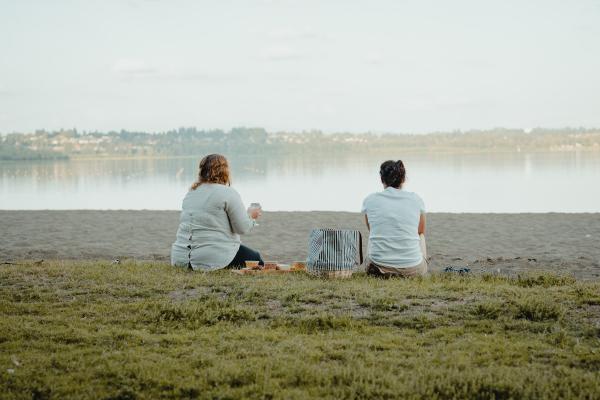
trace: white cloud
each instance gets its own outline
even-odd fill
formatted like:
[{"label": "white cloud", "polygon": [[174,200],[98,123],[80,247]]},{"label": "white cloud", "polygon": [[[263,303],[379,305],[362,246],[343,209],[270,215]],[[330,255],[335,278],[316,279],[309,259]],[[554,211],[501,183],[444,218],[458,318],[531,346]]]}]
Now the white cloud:
[{"label": "white cloud", "polygon": [[4,84],[0,83],[0,96],[10,95],[11,93]]},{"label": "white cloud", "polygon": [[264,5],[268,6],[277,5],[277,6],[282,5],[297,4],[301,1],[297,0],[260,0],[260,2]]},{"label": "white cloud", "polygon": [[152,76],[157,74],[157,69],[144,61],[145,60],[130,58],[125,58],[117,60],[114,64],[112,69],[114,72],[122,77],[129,78],[135,78]]},{"label": "white cloud", "polygon": [[193,68],[178,68],[174,69],[168,70],[162,72],[157,75],[158,78],[167,80],[190,81],[208,81],[217,82],[231,81],[237,79],[235,76],[222,73],[218,73],[208,72]]},{"label": "white cloud", "polygon": [[302,41],[324,37],[316,31],[310,26],[303,27],[283,27],[275,28],[269,31],[262,31],[255,32],[261,35],[266,35],[273,42],[268,46],[264,47],[260,52],[260,56],[264,59],[271,61],[280,61],[304,58],[307,55],[297,50],[298,46],[302,47]]},{"label": "white cloud", "polygon": [[381,65],[383,62],[383,56],[378,52],[371,52],[366,55],[365,59],[368,64],[375,65]]},{"label": "white cloud", "polygon": [[121,78],[127,80],[139,79],[165,81],[207,81],[220,82],[233,80],[237,77],[220,72],[217,73],[204,70],[202,68],[182,62],[178,62],[158,65],[152,65],[140,59],[124,58],[116,61],[113,66],[112,71]]},{"label": "white cloud", "polygon": [[278,46],[271,46],[263,49],[261,53],[262,57],[268,60],[273,61],[280,61],[297,59],[302,58],[302,55],[294,49],[288,46],[280,45]]},{"label": "white cloud", "polygon": [[335,115],[337,111],[336,108],[332,104],[328,103],[313,103],[308,106],[308,110],[311,114],[320,115],[324,115],[328,116]]},{"label": "white cloud", "polygon": [[302,28],[293,28],[287,27],[274,29],[268,32],[268,35],[272,38],[280,40],[291,40],[310,39],[317,38],[321,36],[310,26],[306,26]]}]

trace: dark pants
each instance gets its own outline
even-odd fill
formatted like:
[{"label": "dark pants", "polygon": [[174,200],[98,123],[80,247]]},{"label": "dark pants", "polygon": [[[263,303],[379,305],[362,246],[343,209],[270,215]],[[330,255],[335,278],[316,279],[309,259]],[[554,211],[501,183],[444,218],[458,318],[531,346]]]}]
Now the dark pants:
[{"label": "dark pants", "polygon": [[423,258],[423,261],[418,265],[414,267],[403,268],[399,268],[385,267],[377,265],[371,261],[367,261],[366,273],[368,275],[380,278],[401,277],[410,277],[419,275],[422,276],[426,274],[428,269],[427,261]]},{"label": "dark pants", "polygon": [[237,253],[234,258],[231,262],[228,267],[245,267],[245,261],[259,261],[260,266],[265,264],[258,252],[244,245],[240,245],[240,247]]}]

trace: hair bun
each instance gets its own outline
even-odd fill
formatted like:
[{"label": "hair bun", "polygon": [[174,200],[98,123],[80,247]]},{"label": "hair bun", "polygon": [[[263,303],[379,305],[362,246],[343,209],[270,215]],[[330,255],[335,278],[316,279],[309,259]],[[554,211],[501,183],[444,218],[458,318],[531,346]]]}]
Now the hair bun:
[{"label": "hair bun", "polygon": [[404,182],[406,173],[404,165],[401,160],[394,161],[388,160],[381,164],[380,169],[380,174],[382,182],[386,185],[396,188],[400,188]]}]

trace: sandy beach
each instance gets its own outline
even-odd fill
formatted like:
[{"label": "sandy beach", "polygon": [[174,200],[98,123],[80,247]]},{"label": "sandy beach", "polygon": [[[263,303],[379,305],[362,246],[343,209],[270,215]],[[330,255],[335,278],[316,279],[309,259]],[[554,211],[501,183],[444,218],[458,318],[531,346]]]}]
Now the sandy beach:
[{"label": "sandy beach", "polygon": [[[431,271],[438,271],[447,266],[469,266],[474,273],[489,272],[514,274],[529,271],[548,271],[571,274],[580,279],[600,279],[600,214],[460,214],[428,213],[428,229],[427,240]],[[20,260],[58,259],[73,260],[111,260],[116,258],[168,262],[170,250],[178,224],[179,211],[85,211],[0,211],[0,262],[12,262]],[[308,232],[315,227],[361,229],[366,247],[368,233],[360,214],[343,212],[265,212],[257,228],[242,239],[244,243],[260,251],[265,259],[287,262],[306,259]]]}]

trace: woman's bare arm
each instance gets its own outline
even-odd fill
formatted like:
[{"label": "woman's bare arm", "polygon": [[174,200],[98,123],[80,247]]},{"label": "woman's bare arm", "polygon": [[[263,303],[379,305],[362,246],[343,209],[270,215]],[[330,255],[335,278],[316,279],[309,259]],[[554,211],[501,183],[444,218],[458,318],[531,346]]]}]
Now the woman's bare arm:
[{"label": "woman's bare arm", "polygon": [[425,230],[426,220],[425,213],[421,213],[420,215],[420,219],[418,229],[418,233],[419,235],[423,234],[423,235],[425,234]]}]

